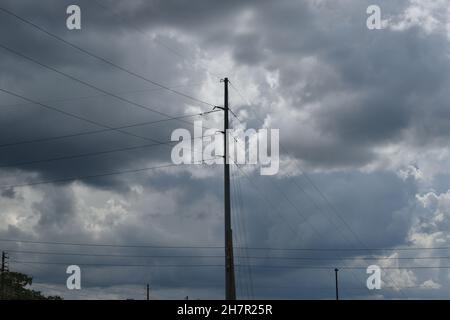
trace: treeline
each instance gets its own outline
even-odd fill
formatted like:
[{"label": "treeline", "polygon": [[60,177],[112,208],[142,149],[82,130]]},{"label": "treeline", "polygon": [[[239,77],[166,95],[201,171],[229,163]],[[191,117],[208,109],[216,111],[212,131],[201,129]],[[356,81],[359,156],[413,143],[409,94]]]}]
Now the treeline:
[{"label": "treeline", "polygon": [[39,291],[33,290],[27,287],[32,286],[32,277],[18,272],[3,272],[0,276],[0,298],[3,300],[62,300],[62,298],[58,296],[45,296]]}]

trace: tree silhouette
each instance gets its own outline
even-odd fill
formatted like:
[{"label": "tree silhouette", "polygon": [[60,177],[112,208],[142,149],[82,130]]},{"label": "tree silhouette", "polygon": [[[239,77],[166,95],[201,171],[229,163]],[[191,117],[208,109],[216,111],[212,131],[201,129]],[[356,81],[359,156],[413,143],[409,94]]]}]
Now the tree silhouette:
[{"label": "tree silhouette", "polygon": [[26,288],[27,286],[31,286],[32,282],[32,277],[18,272],[5,272],[1,275],[1,279],[3,286],[3,291],[2,298],[8,300],[62,300],[62,298],[58,296],[44,296],[41,292]]}]

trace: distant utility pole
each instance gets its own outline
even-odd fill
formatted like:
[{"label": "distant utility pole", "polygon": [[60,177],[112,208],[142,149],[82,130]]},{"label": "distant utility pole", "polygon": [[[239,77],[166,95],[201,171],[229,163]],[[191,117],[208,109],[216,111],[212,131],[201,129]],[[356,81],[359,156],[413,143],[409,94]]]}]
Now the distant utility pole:
[{"label": "distant utility pole", "polygon": [[5,273],[9,271],[8,263],[7,261],[9,257],[5,251],[2,251],[1,268],[0,288],[1,300],[4,300],[5,298],[5,283],[4,285],[5,279]]},{"label": "distant utility pole", "polygon": [[220,80],[224,82],[224,108],[218,107],[224,111],[224,184],[224,201],[225,215],[224,213],[225,221],[225,296],[226,300],[236,300],[235,277],[234,269],[233,246],[231,220],[230,191],[230,183],[229,158],[229,149],[227,131],[229,128],[229,121],[228,90],[229,80],[227,78]]},{"label": "distant utility pole", "polygon": [[146,300],[150,300],[149,291],[149,284],[147,284],[146,287]]},{"label": "distant utility pole", "polygon": [[336,268],[334,269],[335,273],[335,288],[336,296],[336,300],[339,300],[338,282],[338,273],[339,269]]}]

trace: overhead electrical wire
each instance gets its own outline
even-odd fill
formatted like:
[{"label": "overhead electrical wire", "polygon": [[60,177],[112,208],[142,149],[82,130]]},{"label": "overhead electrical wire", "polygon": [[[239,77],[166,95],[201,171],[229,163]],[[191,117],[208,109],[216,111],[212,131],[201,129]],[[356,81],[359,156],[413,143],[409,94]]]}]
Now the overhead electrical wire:
[{"label": "overhead electrical wire", "polygon": [[16,18],[21,21],[54,38],[63,43],[79,51],[103,62],[132,76],[136,77],[149,83],[160,88],[196,102],[198,102],[209,106],[214,107],[214,105],[202,100],[178,91],[160,83],[146,77],[114,63],[109,60],[104,58],[85,49],[54,34],[32,22],[5,8],[0,7],[0,11],[5,13]]},{"label": "overhead electrical wire", "polygon": [[[100,267],[135,267],[158,268],[167,268],[174,267],[172,268],[203,267],[223,267],[223,264],[113,264],[91,263],[79,263],[80,266],[89,267],[87,266]],[[52,265],[64,265],[66,266],[71,263],[58,262],[54,262],[32,261],[10,260],[13,263],[31,264]]]},{"label": "overhead electrical wire", "polygon": [[[312,224],[294,204],[284,193],[281,188],[277,187],[276,189],[281,193],[286,200],[295,210],[298,214],[299,216],[303,218],[303,221],[300,222],[308,224],[313,232],[320,237],[321,237],[321,232]],[[232,160],[236,166],[248,179],[251,182],[250,178],[241,167],[241,166]],[[355,281],[358,282],[358,280],[356,276],[352,271],[351,274]],[[291,230],[295,236],[297,236],[297,232],[291,228]],[[255,186],[257,185],[256,184],[252,182],[252,183],[256,188],[259,192],[259,188]],[[282,217],[281,211],[280,213],[279,211],[278,216]],[[286,222],[286,224],[290,226],[290,224]],[[236,141],[239,143],[240,139]],[[261,197],[265,198],[264,196]]]},{"label": "overhead electrical wire", "polygon": [[[173,118],[172,116],[167,114],[163,112],[147,106],[137,103],[113,93],[100,88],[90,83],[73,76],[67,73],[50,66],[17,51],[0,43],[0,48],[24,59],[32,62],[38,65],[54,72],[74,81],[82,84],[90,88],[112,97],[118,100],[139,108],[158,114],[168,118]],[[176,120],[183,123],[187,123],[191,125],[197,126],[196,124],[182,119],[178,119]],[[211,128],[201,126],[204,129],[209,129]],[[4,88],[3,92],[7,92]]]},{"label": "overhead electrical wire", "polygon": [[223,249],[225,246],[196,246],[190,245],[175,246],[167,245],[133,244],[124,244],[88,243],[71,242],[51,241],[28,240],[20,239],[9,239],[1,238],[0,242],[8,242],[21,243],[36,244],[59,245],[71,246],[94,247],[106,247],[129,248],[142,248],[165,249]]},{"label": "overhead electrical wire", "polygon": [[[160,268],[174,267],[175,268],[196,267],[200,268],[205,267],[223,267],[223,264],[134,264],[90,263],[77,263],[81,266],[106,267],[137,267]],[[272,265],[252,264],[251,266],[255,268],[284,269],[297,269],[320,270],[333,270],[335,266],[295,265]],[[400,270],[423,269],[450,269],[450,266],[444,266],[440,265],[438,266],[386,266],[382,268],[385,270]],[[24,261],[11,259],[11,263],[33,264],[44,265],[69,265],[74,262],[35,261]],[[366,270],[368,266],[338,266],[339,268],[345,270]],[[239,267],[246,265],[236,265]]]},{"label": "overhead electrical wire", "polygon": [[209,114],[218,112],[221,110],[215,110],[211,111],[192,114],[158,120],[148,121],[131,124],[121,126],[102,129],[96,130],[86,131],[77,133],[48,137],[18,141],[8,143],[4,143],[0,144],[0,148],[8,147],[26,144],[44,142],[57,140],[76,137],[107,132],[113,131],[121,129],[125,129],[138,127],[161,123],[178,119],[188,118],[200,116],[204,116]]},{"label": "overhead electrical wire", "polygon": [[[346,221],[339,213],[334,206],[331,205],[331,203],[324,194],[324,193],[319,190],[319,189],[313,182],[309,177],[307,177],[306,172],[300,169],[302,173],[308,178],[308,180],[321,195],[323,199],[325,199],[327,203],[333,210],[333,212],[345,226],[355,238],[358,243],[363,247],[365,247],[365,245],[361,240],[358,235],[357,235]],[[281,141],[279,143],[281,150],[286,152],[287,154],[292,156],[288,151],[283,148]],[[243,98],[238,89],[233,85],[232,84],[232,88],[240,94],[242,98]],[[238,121],[242,122],[237,116],[235,113],[232,113]],[[327,218],[327,219],[331,224],[335,223],[331,220]],[[399,289],[400,293],[404,296],[406,297],[406,295]],[[395,283],[395,281],[388,276],[393,283]],[[281,191],[280,187],[275,189]],[[300,188],[296,182],[295,184],[296,186]],[[285,199],[289,200],[286,196]],[[339,230],[340,232],[340,228],[336,228]],[[342,236],[345,238],[343,233]],[[291,204],[291,201],[287,201],[290,202]]]},{"label": "overhead electrical wire", "polygon": [[[91,95],[71,97],[65,97],[46,100],[41,101],[47,103],[56,102],[69,102],[74,101],[94,99],[99,98],[106,97],[109,95],[103,94],[93,94]],[[158,88],[150,88],[152,89],[130,90],[117,92],[120,94],[143,93],[152,92],[157,91],[162,89]],[[2,104],[1,103],[0,108],[4,108],[21,106],[29,104],[33,104],[31,103],[15,103],[13,104]],[[175,86],[175,88],[184,87],[195,86],[200,84],[198,83],[193,83],[195,84],[183,85]]]},{"label": "overhead electrical wire", "polygon": [[[173,245],[166,246],[162,245],[142,244],[127,244],[99,243],[101,244],[93,243],[63,242],[64,241],[45,241],[21,239],[14,239],[0,238],[0,242],[26,243],[33,244],[65,245],[72,246],[103,247],[114,247],[137,248],[157,248],[166,249],[170,248],[177,249],[224,249],[224,245],[194,246],[189,246],[183,245],[179,246]],[[289,247],[291,248],[273,247],[263,247],[247,246],[246,249],[260,251],[278,251],[285,252],[283,251],[304,252],[335,252],[370,251],[368,252],[377,251],[406,251],[429,250],[450,250],[450,246],[434,247],[388,247],[384,248],[380,247],[376,248],[344,248],[340,247],[332,248],[323,248],[315,247],[299,248]]]},{"label": "overhead electrical wire", "polygon": [[[168,164],[152,167],[141,168],[135,169],[121,170],[110,172],[98,174],[82,175],[71,177],[56,179],[45,180],[27,183],[6,185],[0,185],[0,189],[7,189],[20,187],[41,185],[46,184],[67,182],[81,180],[86,180],[104,177],[111,176],[127,174],[154,170],[181,166],[181,165],[170,163],[172,164]],[[212,157],[211,159],[206,159],[194,164],[202,164],[207,161],[217,159]]]},{"label": "overhead electrical wire", "polygon": [[[118,129],[108,125],[103,124],[85,117],[80,116],[60,109],[31,99],[24,96],[5,89],[0,88],[0,92],[3,92],[8,94],[36,104],[48,109],[52,110],[70,117],[92,124],[96,125],[96,126],[119,132],[123,134],[127,135],[152,142],[170,147],[170,146],[158,140],[144,136],[135,134],[122,129]],[[193,150],[189,149],[195,153],[201,153],[203,156],[203,151]]]},{"label": "overhead electrical wire", "polygon": [[[255,256],[246,254],[242,256],[236,254],[235,257],[247,259],[268,260],[318,261],[362,260],[372,260],[376,261],[395,260],[445,260],[450,259],[450,256],[439,256],[417,257],[396,257],[376,256],[328,257],[320,257],[276,256],[271,256],[267,255],[263,256]],[[191,255],[193,254],[185,255],[159,255],[151,254],[153,255],[131,254],[115,254],[93,253],[89,252],[85,253],[79,252],[65,252],[24,250],[6,249],[7,252],[13,254],[53,255],[58,256],[74,256],[97,257],[126,258],[224,258],[224,255],[207,255],[203,254]]]},{"label": "overhead electrical wire", "polygon": [[[89,157],[108,154],[120,152],[136,150],[140,150],[153,147],[171,145],[178,143],[180,141],[169,141],[165,142],[141,145],[119,148],[106,150],[83,153],[78,154],[61,156],[57,157],[35,160],[2,164],[0,164],[0,168],[14,167],[18,167],[36,164],[45,163],[64,160],[69,160]],[[215,134],[198,137],[194,137],[189,140],[193,141],[199,139],[207,138],[217,135]]]}]

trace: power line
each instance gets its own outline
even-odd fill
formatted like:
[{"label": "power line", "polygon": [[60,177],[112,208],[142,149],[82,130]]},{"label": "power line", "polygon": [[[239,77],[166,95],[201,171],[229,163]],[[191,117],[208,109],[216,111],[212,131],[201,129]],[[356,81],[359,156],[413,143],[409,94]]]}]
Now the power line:
[{"label": "power line", "polygon": [[[94,85],[83,80],[77,78],[69,74],[52,67],[43,63],[42,63],[35,59],[30,57],[23,54],[0,43],[0,48],[1,48],[22,58],[30,61],[34,63],[61,75],[72,80],[82,84],[88,87],[105,94],[114,98],[121,101],[139,108],[159,114],[165,117],[171,118],[173,117],[165,113],[149,107],[132,101],[100,88]],[[188,124],[196,126],[194,123],[184,120],[178,119],[179,122],[188,123]],[[210,129],[205,127],[201,127],[204,129]],[[2,91],[7,92],[6,89]],[[27,100],[31,102],[31,100]]]},{"label": "power line", "polygon": [[[260,268],[279,269],[298,269],[319,270],[334,270],[336,266],[297,266],[277,265],[252,265],[252,267]],[[401,270],[422,269],[450,269],[450,266],[403,266],[395,267],[391,266],[382,267],[383,270]],[[339,269],[350,270],[367,270],[367,266],[337,266]],[[401,288],[397,287],[399,290]]]},{"label": "power line", "polygon": [[[160,268],[166,268],[170,267],[177,268],[194,267],[192,268],[213,267],[223,267],[222,263],[218,265],[216,264],[159,264],[155,265],[151,264],[110,264],[88,263],[79,263],[78,265],[82,266],[107,267],[146,267],[153,268],[151,267]],[[48,262],[30,261],[10,260],[14,263],[29,264],[54,265],[63,265],[67,266],[71,263],[55,262]]]},{"label": "power line", "polygon": [[27,24],[52,37],[77,50],[101,61],[120,70],[149,83],[160,88],[189,99],[206,105],[214,107],[214,105],[186,94],[173,89],[155,81],[129,70],[110,61],[93,53],[74,44],[50,32],[30,21],[4,8],[0,7],[0,10],[9,15],[14,17]]},{"label": "power line", "polygon": [[[247,101],[247,103],[250,107],[250,104],[247,99],[244,98],[240,91],[241,90],[239,90],[234,86],[232,82],[230,82],[231,87],[236,91],[241,98],[242,99],[245,101],[243,102]],[[235,112],[231,111],[232,115],[242,124],[243,124],[243,120],[242,122],[240,118],[239,118]]]},{"label": "power line", "polygon": [[[133,169],[117,171],[100,174],[82,175],[74,177],[57,179],[46,180],[28,183],[9,185],[0,185],[0,189],[6,189],[19,187],[40,185],[45,184],[65,182],[72,181],[81,180],[85,180],[103,177],[117,175],[147,171],[159,169],[180,166],[176,164],[165,164],[167,165],[162,165],[154,167],[141,168],[137,169]],[[202,164],[207,161],[217,159],[216,157],[211,159],[206,159],[194,164]]]},{"label": "power line", "polygon": [[[340,257],[299,257],[277,256],[254,256],[246,254],[242,256],[238,255],[235,258],[270,260],[319,261],[329,261],[352,260],[430,260],[439,260],[450,259],[450,256],[413,257],[380,257],[372,256]],[[45,255],[68,256],[104,257],[135,258],[223,258],[223,255],[140,255],[118,254],[101,254],[95,253],[65,252],[43,251],[15,250],[7,250],[11,253]],[[184,246],[181,249],[186,249]],[[176,247],[177,249],[181,248]]]},{"label": "power line", "polygon": [[[232,161],[247,179],[254,187],[255,190],[258,191],[258,195],[273,208],[278,215],[286,224],[286,225],[293,233],[295,235],[297,234],[295,230],[292,227],[284,218],[282,214],[278,210],[277,206],[273,205],[273,204],[269,199],[269,198],[264,196],[260,190],[257,184],[255,184],[252,180],[238,164],[233,161]],[[263,248],[256,248],[248,247],[245,249],[249,249],[251,250],[253,249],[260,250]],[[273,248],[266,248],[266,250],[270,250]],[[236,140],[237,144],[241,141]],[[352,272],[352,274],[355,278],[356,279],[355,275]],[[319,231],[315,230],[316,234]],[[315,228],[312,225],[313,229]]]},{"label": "power line", "polygon": [[[284,198],[295,210],[298,215],[303,218],[302,223],[307,223],[311,228],[314,232],[316,234],[320,237],[320,233],[314,225],[310,222],[308,220],[302,213],[300,210],[289,198],[282,190],[283,189],[276,185],[275,189],[276,189],[281,193]],[[240,166],[236,162],[235,164],[239,169],[247,178],[253,185],[253,183],[250,178]],[[292,228],[290,224],[286,222],[286,223],[293,232],[294,235],[298,235],[297,234]],[[352,271],[352,276],[354,277],[355,281],[359,281],[358,280],[354,273]],[[242,123],[242,121],[234,114],[235,117],[238,121]],[[277,212],[281,219],[282,218],[283,218],[282,214]],[[241,142],[240,140],[236,139],[235,139],[238,144]],[[254,187],[258,190],[260,188],[256,187]],[[244,143],[244,149],[245,147],[245,141]],[[344,240],[348,240],[346,239],[344,237]]]},{"label": "power line", "polygon": [[[244,246],[248,246],[249,242],[247,232],[246,223],[244,215],[245,210],[243,201],[242,200],[242,196],[240,178],[238,178],[236,170],[234,172],[234,177],[233,181],[235,186],[235,197],[237,198],[235,202],[237,211],[235,216],[237,217],[238,223],[239,228],[243,234],[244,242],[243,247],[245,248],[240,248],[241,254],[243,256],[245,263],[249,263],[249,256],[248,251]],[[252,271],[249,265],[246,270],[247,272],[247,281],[248,291],[250,298],[254,298],[254,288]]]},{"label": "power line", "polygon": [[[267,203],[271,206],[281,219],[285,222],[287,227],[294,233],[292,234],[296,234],[296,232],[291,225],[284,218],[284,217],[275,205],[270,201],[269,202],[269,198],[264,196],[261,191],[257,184],[253,182],[247,174],[235,163],[234,163],[236,166],[253,186],[255,191],[259,192],[257,194]],[[247,249],[254,249],[249,247],[248,247]]]},{"label": "power line", "polygon": [[45,108],[65,115],[94,125],[112,130],[114,130],[122,133],[128,135],[142,139],[151,141],[159,143],[159,141],[149,138],[138,135],[119,129],[115,129],[112,127],[90,119],[71,113],[43,103],[36,101],[14,92],[4,89],[0,88],[0,91],[8,94],[22,99],[41,106]]},{"label": "power line", "polygon": [[143,248],[166,249],[223,249],[223,246],[187,246],[189,245],[176,246],[139,244],[103,244],[87,243],[69,242],[47,241],[24,240],[20,239],[0,239],[0,242],[6,242],[25,243],[38,244],[59,245],[76,246],[99,247],[110,247],[133,248]]},{"label": "power line", "polygon": [[[223,264],[113,264],[91,263],[78,263],[78,265],[83,266],[106,267],[150,267],[161,268],[172,267],[177,268],[192,267],[196,268],[211,267],[223,267]],[[335,266],[316,266],[294,265],[262,265],[252,264],[251,267],[257,268],[280,269],[296,269],[319,270],[334,270]],[[388,266],[383,268],[383,270],[399,270],[422,269],[450,269],[450,266],[402,266],[396,267]],[[32,261],[10,260],[14,263],[46,265],[64,265],[66,266],[74,262],[58,262],[36,261]],[[366,270],[368,266],[339,266],[340,269],[351,270]],[[247,267],[245,265],[240,264],[236,266]]]},{"label": "power line", "polygon": [[[336,209],[331,203],[325,195],[313,182],[306,173],[300,167],[300,172],[303,172],[302,173],[313,186],[316,191],[318,191],[321,196],[330,207],[332,208],[333,212],[345,226],[355,238],[363,248],[367,246],[364,243],[346,221],[339,213]],[[286,152],[287,154],[292,156],[289,152],[284,150],[283,146],[280,141],[280,146],[282,150]],[[241,94],[238,89],[233,86],[234,88],[241,96],[243,98]],[[237,120],[241,122],[239,118],[235,116]],[[295,183],[296,186],[301,189],[299,185]],[[331,224],[332,220],[327,218]],[[402,289],[399,289],[401,293],[405,296],[401,290]],[[340,232],[340,228],[336,228],[339,230]],[[334,225],[334,221],[332,224]],[[390,280],[394,282],[392,279]]]},{"label": "power line", "polygon": [[[300,210],[289,198],[282,190],[280,187],[276,187],[276,188],[282,195],[287,202],[293,207],[300,217],[304,218],[303,219],[302,223],[306,223],[310,226],[312,231],[317,235],[320,237],[321,234],[317,228],[310,222],[308,220],[303,214]],[[246,175],[244,172],[237,163],[235,163],[236,165],[241,171],[243,173]],[[355,280],[357,281],[357,279],[353,272],[351,273]],[[295,236],[296,235],[298,234],[294,232]],[[236,141],[239,143],[239,140]]]},{"label": "power line", "polygon": [[[247,244],[246,234],[243,229],[243,217],[241,217],[243,212],[239,198],[240,193],[238,192],[237,187],[238,179],[237,181],[235,172],[231,169],[231,194],[235,196],[231,196],[231,212],[234,212],[235,219],[232,220],[233,224],[233,236],[235,236],[236,243],[236,248],[244,246]],[[244,288],[248,299],[252,298],[250,294],[251,290],[250,272],[248,272],[250,268],[241,269],[237,267],[237,278],[242,283],[238,284],[238,289],[240,289],[242,294],[244,294]],[[238,261],[242,259],[244,263],[248,263],[246,256],[246,250],[241,248],[236,251],[239,252],[239,255],[234,254],[234,258],[238,258]]]},{"label": "power line", "polygon": [[[10,163],[4,164],[0,164],[0,168],[23,166],[34,164],[45,163],[56,161],[82,158],[113,153],[120,152],[136,150],[153,147],[160,146],[165,146],[175,144],[180,142],[178,141],[169,141],[167,142],[155,143],[121,148],[85,153],[57,157],[44,159],[21,162]],[[194,137],[190,139],[192,141],[209,137],[215,136],[216,134],[208,135],[200,137]]]},{"label": "power line", "polygon": [[[111,254],[107,254],[85,253],[58,252],[38,251],[16,250],[7,250],[11,253],[28,254],[44,255],[67,256],[75,256],[98,257],[107,257],[128,258],[224,258],[224,255],[145,255]],[[196,249],[199,247],[195,247]]]},{"label": "power line", "polygon": [[124,129],[137,127],[150,125],[169,121],[186,118],[194,117],[198,116],[202,116],[221,111],[219,110],[211,111],[181,116],[164,119],[149,121],[114,127],[97,130],[94,130],[76,133],[57,136],[27,140],[18,141],[9,143],[0,144],[0,148],[26,144],[44,142],[63,139],[82,136],[101,133],[119,130],[120,129]]},{"label": "power line", "polygon": [[[30,102],[34,103],[43,107],[74,118],[100,127],[119,132],[126,135],[153,142],[163,145],[169,146],[158,140],[139,135],[126,131],[112,127],[108,125],[105,125],[99,122],[83,117],[77,115],[57,108],[28,98],[24,96],[10,91],[5,89],[0,89],[0,91],[22,99]],[[203,154],[203,151],[191,150],[192,152],[199,153]],[[177,121],[183,121],[182,119]]]},{"label": "power line", "polygon": [[[306,177],[308,181],[313,187],[320,195],[330,207],[338,218],[352,234],[359,243],[363,245],[364,248],[365,246],[359,237],[346,221],[339,213],[337,210],[331,203],[325,195],[317,186],[307,174],[300,168],[301,173]],[[243,97],[243,96],[239,90],[233,85],[232,86],[235,90],[248,105],[250,105],[249,101]],[[297,183],[294,179],[293,182],[301,191],[307,195],[308,195]],[[292,156],[290,152],[288,152],[282,145],[280,141],[280,146],[282,150],[286,152],[288,155]],[[238,121],[242,123],[242,121],[237,117],[235,118],[239,120]],[[312,202],[312,200],[314,199],[310,198]],[[317,206],[315,202],[313,203]],[[330,222],[333,220],[329,220]]]},{"label": "power line", "polygon": [[[61,245],[76,246],[99,247],[113,247],[146,248],[175,249],[223,249],[223,246],[167,246],[143,244],[117,244],[105,243],[101,244],[89,243],[60,242],[56,241],[44,241],[17,239],[9,239],[1,238],[0,242],[6,242],[25,243],[38,244]],[[450,247],[408,247],[386,248],[291,248],[269,247],[258,247],[248,246],[246,247],[235,247],[238,248],[244,248],[249,250],[266,251],[300,251],[298,252],[307,251],[329,252],[366,251],[405,251],[428,250],[450,250]],[[156,169],[160,167],[155,167]]]},{"label": "power line", "polygon": [[[93,99],[102,97],[106,97],[109,95],[103,94],[94,94],[90,95],[82,96],[60,98],[45,100],[42,102],[66,102],[82,100]],[[160,88],[153,88],[149,89],[135,90],[122,91],[118,92],[119,94],[142,93],[147,92],[151,92],[161,90]],[[4,108],[20,106],[26,105],[32,103],[17,103],[13,104],[6,104],[0,105],[0,108]],[[194,84],[184,85],[175,86],[172,88],[186,87],[199,85],[201,83],[192,83]]]},{"label": "power line", "polygon": [[347,252],[370,251],[404,251],[427,250],[449,250],[450,247],[407,247],[385,248],[288,248],[266,247],[250,247],[247,249],[256,250],[261,250],[284,251],[314,251],[331,252],[340,251]]},{"label": "power line", "polygon": [[248,258],[253,259],[262,259],[262,260],[266,259],[271,260],[271,259],[280,260],[293,260],[316,261],[329,261],[352,260],[373,260],[377,261],[384,260],[439,260],[450,259],[450,256],[428,257],[346,257],[348,258],[342,257],[318,258],[312,257],[285,257],[263,256],[248,256]]},{"label": "power line", "polygon": [[[342,237],[346,242],[350,239],[347,239],[343,233],[341,233],[340,227],[336,225],[333,220],[328,218],[327,216],[321,209],[317,204],[312,197],[310,197],[308,193],[301,188],[298,184],[295,184],[304,194],[308,196],[308,197],[313,203],[318,210],[323,213],[325,217],[331,225],[333,225],[340,233]],[[290,204],[294,209],[298,212],[305,222],[307,221],[307,218],[302,214],[300,210],[289,198],[284,192],[282,192],[280,187],[276,185],[276,188]],[[233,113],[234,117],[242,124],[244,123],[238,118],[236,114]],[[233,86],[234,89],[238,92],[240,96],[244,99],[242,95],[239,90],[235,87]],[[315,228],[312,224],[308,222],[311,226],[311,227]],[[236,139],[237,142],[240,143],[240,141]],[[348,225],[346,227],[350,228]],[[290,176],[289,173],[288,176]]]},{"label": "power line", "polygon": [[[336,215],[357,240],[361,245],[363,243],[362,242],[346,221],[341,216],[327,198],[306,174],[307,173],[300,169],[302,173],[308,180],[313,186],[314,188],[328,204],[331,208],[332,206],[335,213]],[[249,101],[245,98],[244,98],[239,89],[237,89],[233,84],[232,86],[233,88],[241,97],[248,105],[250,105]],[[294,179],[293,182],[305,195],[308,195],[296,182]],[[310,197],[308,196],[317,208],[321,211],[318,207],[316,202]],[[240,122],[242,123],[242,121],[235,115],[236,119]],[[291,154],[286,150],[282,150],[289,154],[290,156]],[[281,142],[280,143],[280,147],[282,147]],[[330,222],[333,220],[329,220]]]}]

